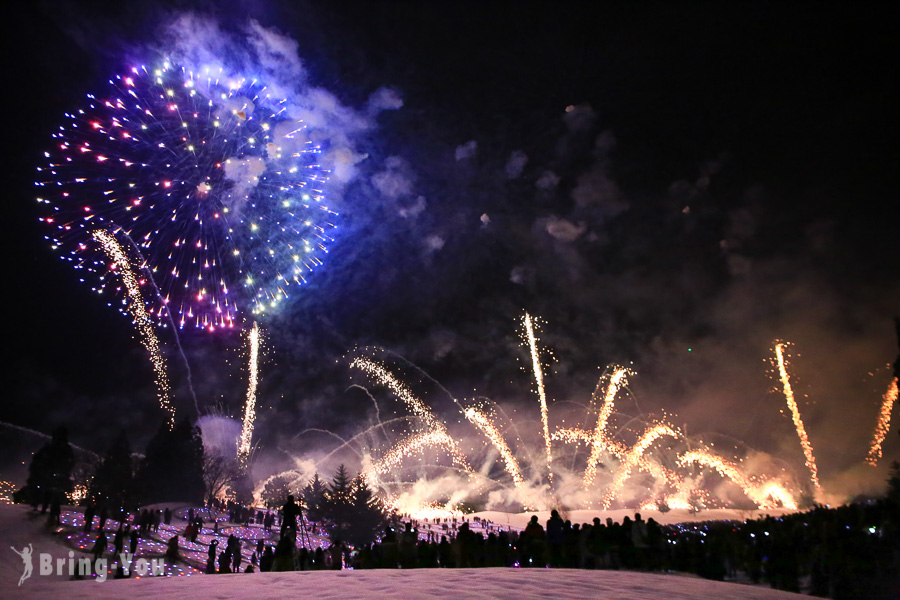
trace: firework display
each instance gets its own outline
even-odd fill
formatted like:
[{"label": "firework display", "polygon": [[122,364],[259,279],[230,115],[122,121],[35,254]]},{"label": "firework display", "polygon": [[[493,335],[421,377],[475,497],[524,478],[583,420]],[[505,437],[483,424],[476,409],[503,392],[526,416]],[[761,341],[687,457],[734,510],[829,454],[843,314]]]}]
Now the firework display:
[{"label": "firework display", "polygon": [[110,79],[105,91],[88,95],[84,106],[67,114],[44,155],[47,162],[38,168],[36,184],[48,241],[98,292],[121,291],[113,267],[91,232],[101,228],[127,238],[144,260],[140,265],[155,281],[155,293],[144,293],[148,312],[157,323],[212,329],[235,326],[242,314],[261,314],[276,309],[321,261],[331,241],[336,214],[324,204],[323,184],[327,175],[318,163],[319,148],[305,137],[304,123],[291,116],[287,101],[272,95],[264,83],[254,79],[232,78],[220,71],[194,71],[165,62],[157,68],[140,66]]},{"label": "firework display", "polygon": [[[454,511],[453,496],[459,500],[499,493],[514,505],[550,508],[563,499],[571,506],[611,508],[613,504],[693,509],[732,505],[737,491],[760,508],[796,509],[802,482],[786,472],[752,466],[736,445],[732,451],[687,435],[666,417],[647,419],[616,412],[615,404],[634,372],[619,365],[610,365],[599,379],[589,405],[576,426],[565,425],[565,419],[551,419],[533,318],[525,314],[523,342],[531,357],[531,372],[538,389],[539,421],[512,421],[500,407],[485,399],[459,401],[433,380],[442,395],[449,395],[460,414],[455,423],[436,414],[424,397],[417,395],[394,366],[373,356],[359,355],[349,361],[351,369],[361,371],[373,382],[390,392],[403,410],[383,422],[375,395],[359,383],[351,386],[363,390],[375,405],[375,423],[328,454],[326,460],[343,450],[350,450],[359,458],[365,478],[385,495],[387,503],[415,516],[436,509]],[[780,342],[776,349],[782,382],[789,380]],[[449,487],[442,488],[436,481],[449,476]],[[502,475],[491,474],[495,463],[502,466]],[[430,482],[428,473],[438,474],[438,479]]]}]

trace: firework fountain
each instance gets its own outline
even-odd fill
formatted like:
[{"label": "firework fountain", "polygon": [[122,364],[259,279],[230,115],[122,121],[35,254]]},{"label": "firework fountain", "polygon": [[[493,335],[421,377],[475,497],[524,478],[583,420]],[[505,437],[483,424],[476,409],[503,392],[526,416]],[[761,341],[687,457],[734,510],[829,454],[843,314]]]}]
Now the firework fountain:
[{"label": "firework fountain", "polygon": [[260,336],[259,326],[255,321],[248,335],[249,353],[248,376],[248,387],[241,433],[238,445],[238,457],[241,463],[245,465],[250,454],[253,430],[256,414],[256,393],[258,381],[258,371]]},{"label": "firework fountain", "polygon": [[[636,373],[618,364],[607,368],[598,381],[589,406],[576,425],[565,425],[565,420],[554,419],[545,386],[540,347],[531,315],[523,317],[523,342],[530,355],[530,369],[538,394],[539,421],[511,419],[501,407],[485,399],[457,399],[439,384],[439,394],[449,396],[459,415],[444,421],[404,380],[403,372],[418,369],[385,352],[365,349],[348,361],[353,371],[361,372],[369,383],[351,386],[364,391],[376,406],[376,422],[350,439],[341,439],[341,444],[324,458],[329,460],[348,450],[354,453],[367,480],[386,495],[390,504],[400,511],[421,514],[454,510],[450,498],[501,508],[599,507],[605,509],[617,506],[687,508],[748,506],[797,510],[805,481],[785,469],[765,468],[735,447],[734,453],[715,444],[688,436],[666,418],[633,417],[617,410],[616,403],[631,394],[627,383]],[[806,458],[807,480],[821,494],[814,456],[791,385],[785,342],[775,341],[772,361]],[[372,391],[380,388],[390,393],[404,410],[384,422]],[[896,400],[895,386],[885,394],[885,407]],[[281,473],[303,485],[300,471]],[[533,445],[535,438],[542,440],[540,451]],[[534,427],[522,436],[523,427]]]}]

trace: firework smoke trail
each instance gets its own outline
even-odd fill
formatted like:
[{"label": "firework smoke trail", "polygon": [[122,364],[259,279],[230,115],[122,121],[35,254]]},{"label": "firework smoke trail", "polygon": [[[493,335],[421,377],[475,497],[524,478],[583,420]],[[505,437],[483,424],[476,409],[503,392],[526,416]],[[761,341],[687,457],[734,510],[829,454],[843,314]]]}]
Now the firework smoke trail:
[{"label": "firework smoke trail", "polygon": [[591,453],[583,477],[583,485],[587,488],[592,484],[596,475],[597,465],[602,451],[609,445],[606,439],[605,431],[608,420],[613,408],[615,398],[618,392],[626,382],[628,371],[623,367],[617,367],[609,379],[603,403],[591,441]]},{"label": "firework smoke trail", "polygon": [[131,263],[122,247],[111,233],[105,230],[94,230],[91,235],[102,247],[107,256],[115,265],[125,286],[128,299],[128,310],[132,317],[133,322],[141,337],[141,342],[150,355],[151,362],[156,376],[155,381],[157,389],[157,395],[160,406],[169,413],[168,421],[170,429],[174,427],[174,409],[169,399],[170,388],[165,366],[165,360],[160,351],[159,341],[154,332],[154,324],[145,308],[138,281]]},{"label": "firework smoke trail", "polygon": [[884,395],[878,419],[868,455],[865,459],[867,463],[873,467],[877,465],[878,459],[882,457],[882,444],[886,436],[890,429],[892,410],[894,405],[898,398],[898,378],[894,377]]},{"label": "firework smoke trail", "polygon": [[250,351],[249,356],[249,371],[248,388],[242,430],[238,447],[238,456],[241,462],[245,464],[250,452],[254,423],[256,415],[255,409],[258,378],[258,366],[260,333],[257,322],[255,320],[249,333],[248,338]]},{"label": "firework smoke trail", "polygon": [[780,341],[775,344],[775,349],[779,374],[787,404],[791,411],[793,420],[805,457],[806,465],[811,473],[811,480],[816,490],[822,490],[818,478],[816,465],[812,447],[810,443],[795,400],[786,366],[786,362],[784,356],[784,351],[785,343]]},{"label": "firework smoke trail", "polygon": [[390,389],[407,405],[414,414],[424,420],[429,427],[443,432],[445,428],[422,401],[414,395],[408,386],[399,380],[382,365],[364,357],[357,357],[351,362],[350,367],[359,369],[375,379],[381,384]]},{"label": "firework smoke trail", "polygon": [[604,510],[608,509],[612,501],[625,481],[651,444],[659,438],[665,435],[677,438],[679,434],[669,426],[664,424],[658,424],[647,430],[639,440],[628,452],[624,458],[612,482],[604,495],[602,506]]},{"label": "firework smoke trail", "polygon": [[474,407],[470,407],[465,410],[464,414],[466,418],[485,434],[500,453],[505,462],[507,471],[512,477],[517,488],[524,482],[521,473],[518,463],[505,440],[498,429],[486,414]]},{"label": "firework smoke trail", "polygon": [[530,350],[534,375],[540,400],[543,434],[545,442],[548,478],[552,485],[552,457],[551,436],[549,430],[549,420],[548,409],[538,348],[532,318],[530,314],[526,313],[523,320],[525,325],[526,335]]}]

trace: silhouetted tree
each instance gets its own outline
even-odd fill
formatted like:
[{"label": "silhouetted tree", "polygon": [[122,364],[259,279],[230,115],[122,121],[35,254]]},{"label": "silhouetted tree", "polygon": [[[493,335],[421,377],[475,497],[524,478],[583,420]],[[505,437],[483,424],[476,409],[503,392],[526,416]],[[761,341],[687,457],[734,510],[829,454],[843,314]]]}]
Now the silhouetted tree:
[{"label": "silhouetted tree", "polygon": [[289,489],[289,482],[284,476],[276,476],[266,483],[261,493],[261,500],[267,508],[279,508],[284,505],[290,492]]},{"label": "silhouetted tree", "polygon": [[303,490],[302,495],[303,500],[306,506],[306,516],[309,520],[318,522],[324,520],[325,514],[324,508],[326,487],[324,483],[320,480],[318,473],[315,473],[314,477]]},{"label": "silhouetted tree", "polygon": [[68,432],[66,427],[60,426],[53,432],[51,440],[35,454],[29,467],[29,475],[26,485],[17,495],[16,499],[34,504],[43,502],[49,503],[54,498],[64,501],[64,495],[69,493],[73,490],[72,472],[75,462],[74,453],[68,441]]},{"label": "silhouetted tree", "polygon": [[137,498],[134,479],[134,468],[131,449],[126,433],[122,431],[115,439],[104,456],[91,481],[87,497],[87,501],[99,506],[105,506],[110,509],[118,509],[133,510],[137,505]]},{"label": "silhouetted tree", "polygon": [[324,517],[332,525],[329,534],[332,542],[345,542],[358,546],[370,544],[384,528],[387,520],[387,512],[380,500],[376,497],[361,475],[351,480],[342,463],[335,474],[324,495],[323,509]]},{"label": "silhouetted tree", "polygon": [[228,487],[233,484],[239,473],[239,469],[235,458],[230,458],[215,450],[204,451],[203,464],[203,479],[207,500],[211,501]]},{"label": "silhouetted tree", "polygon": [[139,469],[138,480],[142,504],[174,501],[203,502],[205,488],[203,476],[204,456],[200,430],[185,420],[178,423],[170,430],[167,423],[163,423],[155,436],[149,442],[146,454]]}]

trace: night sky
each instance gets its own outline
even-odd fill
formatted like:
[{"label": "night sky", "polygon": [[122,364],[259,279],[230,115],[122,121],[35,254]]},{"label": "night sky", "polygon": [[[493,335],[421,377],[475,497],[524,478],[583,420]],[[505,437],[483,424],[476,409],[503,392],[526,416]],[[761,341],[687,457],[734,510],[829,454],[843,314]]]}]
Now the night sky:
[{"label": "night sky", "polygon": [[[666,415],[693,435],[708,431],[730,436],[802,472],[803,457],[770,364],[774,339],[791,341],[795,388],[826,487],[845,494],[881,489],[888,461],[900,458],[900,440],[893,428],[879,469],[861,466],[897,350],[893,317],[900,314],[900,256],[897,231],[898,148],[895,22],[885,4],[721,3],[455,2],[275,2],[187,3],[35,2],[5,20],[6,196],[12,210],[6,222],[8,389],[0,420],[45,432],[68,423],[74,442],[101,451],[124,426],[140,448],[160,421],[150,365],[128,320],[91,292],[50,250],[37,219],[33,171],[62,115],[131,61],[153,62],[161,46],[201,48],[207,41],[198,29],[172,44],[171,23],[205,23],[220,33],[215,46],[242,54],[251,20],[281,41],[294,39],[304,78],[283,84],[319,88],[366,124],[348,141],[359,159],[335,189],[332,202],[341,211],[340,230],[325,265],[280,313],[261,322],[267,338],[257,438],[263,450],[277,456],[306,427],[328,428],[350,436],[370,417],[371,404],[352,389],[347,359],[357,348],[378,347],[407,358],[461,399],[482,396],[526,412],[537,408],[519,328],[525,310],[541,317],[549,393],[556,403],[586,402],[607,363],[627,364],[635,371],[627,413]],[[245,390],[240,335],[181,331],[200,405],[237,416]],[[194,416],[185,373],[169,331],[162,330],[179,414]],[[379,112],[371,109],[378,97],[394,103]]]}]

